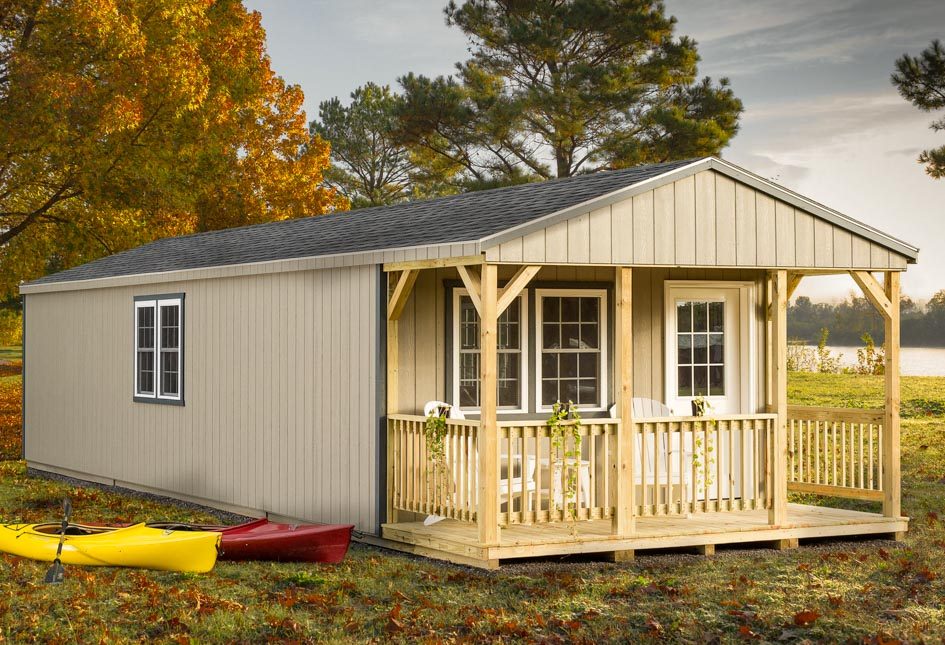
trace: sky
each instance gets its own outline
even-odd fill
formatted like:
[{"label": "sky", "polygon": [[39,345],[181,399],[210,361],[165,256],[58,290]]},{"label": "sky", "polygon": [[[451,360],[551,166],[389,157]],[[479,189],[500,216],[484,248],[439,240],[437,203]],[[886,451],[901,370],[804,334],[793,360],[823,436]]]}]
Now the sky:
[{"label": "sky", "polygon": [[[933,0],[666,0],[667,12],[678,18],[678,33],[696,39],[701,58],[700,75],[730,78],[735,93],[746,105],[739,133],[721,155],[734,163],[920,248],[919,264],[910,266],[903,278],[903,292],[920,301],[945,288],[945,180],[931,180],[915,160],[921,150],[945,144],[945,133],[933,133],[928,126],[936,115],[921,112],[901,98],[889,81],[895,59],[904,53],[917,54],[935,38],[945,39],[945,1]],[[430,75],[448,74],[468,55],[467,42],[459,30],[445,26],[442,10],[446,0],[246,0],[248,8],[260,11],[274,70],[289,82],[302,86],[309,120],[316,117],[319,102],[335,96],[346,99],[352,90],[368,81],[396,86],[396,79],[409,71]],[[839,300],[857,289],[848,276],[806,278],[797,293],[819,300]]]}]

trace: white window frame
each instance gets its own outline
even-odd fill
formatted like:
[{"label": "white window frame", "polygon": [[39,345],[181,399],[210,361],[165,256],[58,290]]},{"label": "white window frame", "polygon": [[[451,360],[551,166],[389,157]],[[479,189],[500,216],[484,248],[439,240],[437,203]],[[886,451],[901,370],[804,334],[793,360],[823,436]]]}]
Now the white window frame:
[{"label": "white window frame", "polygon": [[[184,373],[184,298],[183,294],[137,298],[134,301],[134,352],[133,397],[136,401],[147,401],[177,403],[183,403]],[[161,350],[161,308],[168,306],[178,306],[178,345],[176,349],[178,356],[178,385],[176,394],[170,395],[161,393],[162,373]],[[154,392],[139,392],[138,374],[139,364],[138,311],[149,307],[154,313],[154,339],[152,349],[154,372]]]},{"label": "white window frame", "polygon": [[610,342],[608,325],[609,315],[607,290],[595,288],[556,288],[554,289],[535,289],[535,361],[535,391],[534,395],[535,409],[540,412],[550,411],[552,406],[542,405],[542,360],[543,298],[548,296],[553,297],[598,297],[600,301],[599,322],[600,381],[599,394],[599,403],[595,406],[581,405],[577,406],[580,410],[594,412],[607,410]]},{"label": "white window frame", "polygon": [[[523,290],[517,298],[520,308],[520,347],[519,351],[521,371],[520,380],[520,405],[516,407],[497,407],[503,413],[527,413],[527,400],[530,354],[529,352],[527,290]],[[460,407],[460,306],[461,298],[468,295],[468,290],[457,288],[453,290],[452,317],[452,399],[454,407],[463,411],[475,414],[480,411],[480,407]]]},{"label": "white window frame", "polygon": [[[739,308],[735,315],[739,322],[737,344],[737,363],[732,368],[739,377],[739,410],[731,413],[755,413],[757,405],[757,332],[755,312],[756,308],[756,287],[753,281],[701,281],[667,280],[664,284],[664,397],[667,403],[673,400],[688,400],[693,397],[677,397],[677,393],[676,320],[675,298],[681,294],[685,299],[700,300],[705,293],[737,290],[739,294]],[[732,350],[736,345],[727,342],[725,362],[728,375]],[[691,411],[673,410],[677,415],[688,416]],[[710,404],[724,397],[706,396]],[[726,391],[730,391],[730,384],[727,376]]]}]

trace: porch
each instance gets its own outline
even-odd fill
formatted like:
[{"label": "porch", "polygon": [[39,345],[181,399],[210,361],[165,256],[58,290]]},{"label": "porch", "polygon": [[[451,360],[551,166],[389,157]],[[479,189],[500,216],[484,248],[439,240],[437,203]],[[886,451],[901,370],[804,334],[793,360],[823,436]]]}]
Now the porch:
[{"label": "porch", "polygon": [[[635,550],[693,547],[708,555],[720,544],[767,543],[782,548],[796,546],[799,539],[859,535],[900,535],[909,525],[899,512],[898,395],[898,326],[899,272],[886,271],[882,283],[865,271],[848,272],[886,319],[886,407],[880,411],[792,406],[787,404],[787,302],[803,277],[827,271],[758,270],[757,288],[759,384],[757,398],[743,396],[740,413],[711,413],[706,416],[645,416],[634,412],[634,306],[653,307],[653,302],[634,302],[633,278],[649,270],[621,266],[596,268],[597,284],[609,271],[613,336],[609,357],[612,388],[606,395],[615,405],[603,405],[577,423],[568,420],[556,435],[544,415],[503,414],[498,403],[498,323],[503,313],[545,268],[535,265],[498,265],[475,258],[389,264],[386,472],[387,514],[381,537],[396,549],[491,569],[504,559],[582,553],[607,553],[618,559],[632,558]],[[399,397],[400,317],[421,271],[453,271],[474,305],[478,320],[478,418],[447,419],[437,459],[425,434],[426,417]],[[788,491],[875,502],[881,513],[788,503]],[[667,379],[664,395],[683,386]]]}]

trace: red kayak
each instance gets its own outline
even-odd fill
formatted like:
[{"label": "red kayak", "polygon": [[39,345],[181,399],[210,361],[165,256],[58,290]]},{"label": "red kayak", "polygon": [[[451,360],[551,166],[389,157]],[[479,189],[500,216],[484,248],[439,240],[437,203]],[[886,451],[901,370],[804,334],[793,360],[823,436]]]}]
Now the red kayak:
[{"label": "red kayak", "polygon": [[270,561],[336,563],[341,562],[347,553],[354,525],[296,524],[271,523],[265,517],[257,520],[235,526],[203,525],[168,522],[148,523],[149,527],[171,530],[214,531],[222,533],[222,543],[218,559],[234,561]]}]

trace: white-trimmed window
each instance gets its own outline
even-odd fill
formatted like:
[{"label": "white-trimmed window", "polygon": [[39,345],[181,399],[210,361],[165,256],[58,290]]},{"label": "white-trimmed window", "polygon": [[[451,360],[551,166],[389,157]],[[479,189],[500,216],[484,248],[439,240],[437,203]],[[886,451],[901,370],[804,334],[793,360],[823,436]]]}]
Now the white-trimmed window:
[{"label": "white-trimmed window", "polygon": [[607,386],[607,290],[597,289],[537,289],[536,294],[536,343],[539,355],[537,362],[537,409],[549,410],[556,401],[572,401],[583,409],[597,410],[606,408]]},{"label": "white-trimmed window", "polygon": [[[525,411],[527,372],[527,355],[524,349],[527,345],[527,310],[524,295],[520,295],[499,317],[497,327],[498,356],[497,360],[498,408],[504,411]],[[462,410],[477,410],[480,404],[480,317],[466,291],[458,289],[454,291],[453,314],[453,400]]]},{"label": "white-trimmed window", "polygon": [[172,295],[137,297],[134,302],[135,322],[134,400],[177,403],[183,402],[183,293]]}]

